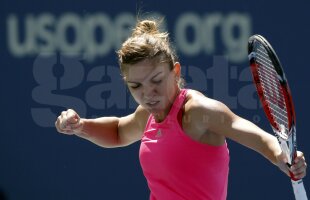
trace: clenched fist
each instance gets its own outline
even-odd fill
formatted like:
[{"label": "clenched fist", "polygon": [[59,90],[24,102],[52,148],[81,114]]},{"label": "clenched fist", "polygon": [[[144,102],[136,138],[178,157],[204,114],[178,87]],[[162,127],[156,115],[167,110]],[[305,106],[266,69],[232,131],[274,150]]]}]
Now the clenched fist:
[{"label": "clenched fist", "polygon": [[294,158],[294,164],[289,168],[287,164],[287,158],[285,154],[285,153],[281,152],[283,153],[277,157],[278,161],[277,165],[283,172],[292,178],[298,180],[304,178],[306,175],[307,164],[305,160],[305,158],[303,152],[297,151],[296,156],[296,158]]},{"label": "clenched fist", "polygon": [[70,135],[72,135],[76,133],[80,133],[82,129],[83,125],[83,123],[79,115],[74,110],[70,109],[66,110],[68,111],[63,111],[59,117],[58,116],[56,123],[55,121],[55,126],[58,132]]}]

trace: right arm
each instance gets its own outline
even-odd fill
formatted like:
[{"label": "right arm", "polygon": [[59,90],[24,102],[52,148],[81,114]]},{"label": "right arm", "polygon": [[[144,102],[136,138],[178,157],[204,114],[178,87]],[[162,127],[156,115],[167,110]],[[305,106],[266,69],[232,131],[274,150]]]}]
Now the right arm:
[{"label": "right arm", "polygon": [[70,109],[63,112],[57,119],[55,123],[56,128],[58,132],[70,135],[76,135],[80,137],[88,140],[100,146],[107,148],[126,146],[140,140],[144,130],[149,114],[147,111],[140,106],[139,105],[135,112],[127,116],[123,117],[102,117],[94,119],[88,119],[80,118],[78,114],[74,110]]}]

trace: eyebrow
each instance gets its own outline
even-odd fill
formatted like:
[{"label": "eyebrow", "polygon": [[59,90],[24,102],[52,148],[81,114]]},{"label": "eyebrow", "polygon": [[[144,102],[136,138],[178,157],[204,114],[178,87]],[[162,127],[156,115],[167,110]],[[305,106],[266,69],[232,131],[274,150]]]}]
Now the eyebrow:
[{"label": "eyebrow", "polygon": [[[151,80],[155,78],[159,75],[163,73],[164,72],[159,72],[156,74],[152,77],[151,76]],[[140,82],[130,81],[125,81],[128,83],[133,83],[137,84]]]}]

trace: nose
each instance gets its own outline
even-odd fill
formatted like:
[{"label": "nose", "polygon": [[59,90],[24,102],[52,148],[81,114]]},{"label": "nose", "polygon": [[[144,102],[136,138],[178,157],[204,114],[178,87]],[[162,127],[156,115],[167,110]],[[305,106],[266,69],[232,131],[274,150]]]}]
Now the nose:
[{"label": "nose", "polygon": [[144,87],[143,94],[143,98],[146,100],[150,100],[154,98],[152,97],[154,97],[156,93],[155,87],[154,85],[151,85]]}]

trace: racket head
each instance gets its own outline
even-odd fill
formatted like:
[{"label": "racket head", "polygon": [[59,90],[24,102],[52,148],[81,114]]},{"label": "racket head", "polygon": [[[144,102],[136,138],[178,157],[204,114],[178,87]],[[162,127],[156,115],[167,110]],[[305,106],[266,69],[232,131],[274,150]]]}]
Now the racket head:
[{"label": "racket head", "polygon": [[261,35],[254,35],[249,38],[248,45],[248,54],[253,80],[257,90],[258,95],[266,115],[275,133],[282,139],[287,141],[295,135],[295,128],[296,120],[294,108],[291,94],[287,80],[279,59],[269,42]]}]

